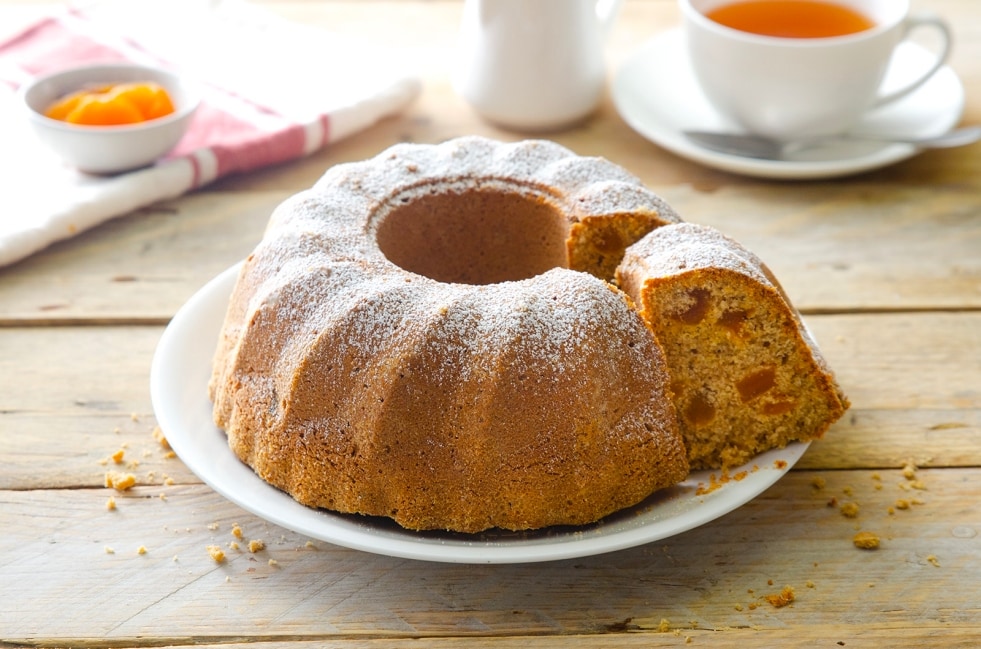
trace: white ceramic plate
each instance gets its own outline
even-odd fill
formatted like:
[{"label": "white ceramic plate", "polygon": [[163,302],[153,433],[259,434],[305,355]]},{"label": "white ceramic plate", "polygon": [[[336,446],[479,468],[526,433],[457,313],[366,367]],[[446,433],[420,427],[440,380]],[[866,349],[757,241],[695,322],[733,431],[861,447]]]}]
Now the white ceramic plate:
[{"label": "white ceramic plate", "polygon": [[715,519],[753,499],[783,476],[806,450],[807,444],[797,444],[761,455],[743,469],[731,471],[733,476],[745,469],[745,478],[729,481],[701,496],[698,487],[710,485],[710,472],[695,472],[684,483],[656,494],[640,504],[585,527],[552,528],[523,533],[495,531],[473,535],[406,531],[387,519],[338,514],[305,507],[259,478],[229,450],[224,433],[214,425],[207,389],[212,358],[239,266],[232,267],[200,289],[177,313],[165,331],[156,349],[151,372],[151,396],[156,417],[171,446],[192,472],[223,496],[263,519],[308,536],[342,546],[397,557],[456,563],[522,563],[586,556],[628,548],[675,535]]},{"label": "white ceramic plate", "polygon": [[[744,175],[780,179],[809,179],[845,176],[875,169],[910,158],[919,151],[913,145],[863,142],[838,143],[795,153],[787,160],[773,161],[748,158],[709,150],[686,139],[682,130],[707,130],[740,131],[738,127],[714,110],[699,87],[686,55],[683,31],[677,28],[657,35],[644,45],[621,66],[612,85],[613,99],[623,119],[645,138],[682,157],[716,168]],[[958,124],[964,105],[964,89],[956,74],[948,67],[944,67],[915,92],[899,101],[867,114],[853,130],[857,133],[915,137],[940,135]],[[900,86],[931,63],[933,55],[916,43],[905,42],[898,47],[884,82],[887,88]]]}]

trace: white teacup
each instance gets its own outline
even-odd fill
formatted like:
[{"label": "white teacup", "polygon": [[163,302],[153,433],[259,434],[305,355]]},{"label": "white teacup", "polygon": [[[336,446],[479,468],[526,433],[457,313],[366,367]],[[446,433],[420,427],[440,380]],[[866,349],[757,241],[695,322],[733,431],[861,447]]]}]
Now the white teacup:
[{"label": "white teacup", "polygon": [[[789,38],[760,35],[727,27],[706,17],[705,13],[738,0],[679,0],[683,15],[689,56],[697,79],[708,99],[716,109],[750,132],[779,139],[837,134],[847,131],[869,110],[896,101],[916,90],[944,65],[951,46],[950,29],[942,19],[932,14],[909,12],[909,0],[833,0],[860,12],[874,23],[873,27],[853,34],[819,38]],[[885,94],[881,86],[895,49],[915,28],[928,27],[938,31],[941,42],[934,64],[905,86]]]}]

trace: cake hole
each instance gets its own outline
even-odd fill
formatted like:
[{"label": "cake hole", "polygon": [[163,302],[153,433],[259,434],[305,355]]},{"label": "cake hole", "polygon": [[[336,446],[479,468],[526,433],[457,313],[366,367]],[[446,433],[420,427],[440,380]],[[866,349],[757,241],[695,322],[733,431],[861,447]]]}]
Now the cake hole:
[{"label": "cake hole", "polygon": [[399,196],[392,200],[394,207],[382,217],[377,229],[377,243],[383,254],[393,263],[410,272],[443,282],[483,285],[531,278],[553,268],[567,266],[566,240],[569,232],[568,220],[560,209],[543,196],[516,186],[513,190],[483,188],[459,192],[447,191],[418,195],[417,188],[411,200],[402,204]]}]

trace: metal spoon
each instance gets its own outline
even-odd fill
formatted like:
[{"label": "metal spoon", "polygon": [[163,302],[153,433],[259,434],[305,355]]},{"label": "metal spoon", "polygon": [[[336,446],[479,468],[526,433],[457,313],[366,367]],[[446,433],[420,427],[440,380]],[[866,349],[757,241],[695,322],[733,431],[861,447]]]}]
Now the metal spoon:
[{"label": "metal spoon", "polygon": [[706,148],[734,155],[753,158],[776,160],[781,160],[788,154],[793,152],[837,142],[862,141],[909,144],[922,149],[958,147],[981,140],[981,125],[977,125],[953,130],[937,136],[916,138],[854,134],[788,141],[775,140],[758,135],[688,130],[682,132],[688,139]]}]

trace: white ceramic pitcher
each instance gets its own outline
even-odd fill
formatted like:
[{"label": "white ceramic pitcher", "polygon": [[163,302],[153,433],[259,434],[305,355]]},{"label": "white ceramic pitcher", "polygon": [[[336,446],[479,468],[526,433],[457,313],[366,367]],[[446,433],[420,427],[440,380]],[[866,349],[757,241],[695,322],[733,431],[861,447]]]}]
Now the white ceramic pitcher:
[{"label": "white ceramic pitcher", "polygon": [[466,0],[461,30],[461,66],[456,81],[457,91],[485,118],[505,127],[527,131],[554,130],[571,124],[585,117],[595,109],[601,97],[605,80],[603,43],[619,9],[622,0]]}]

